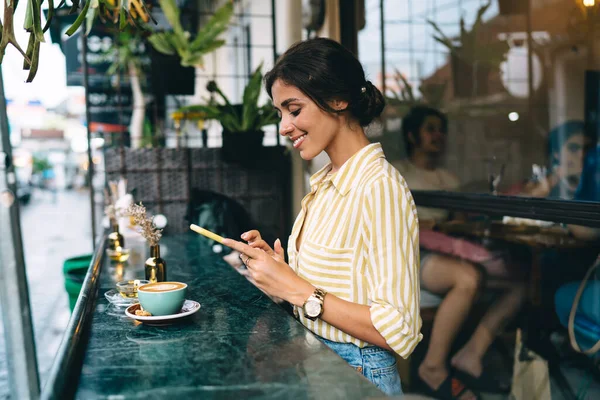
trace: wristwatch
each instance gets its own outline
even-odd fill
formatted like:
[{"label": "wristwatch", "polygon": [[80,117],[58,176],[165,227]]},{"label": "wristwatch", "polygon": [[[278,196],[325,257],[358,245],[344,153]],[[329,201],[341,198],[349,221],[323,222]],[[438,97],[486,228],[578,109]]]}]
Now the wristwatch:
[{"label": "wristwatch", "polygon": [[317,287],[314,292],[304,303],[302,307],[304,315],[308,319],[313,321],[319,318],[323,313],[324,307],[323,307],[325,295],[328,293],[324,290]]}]

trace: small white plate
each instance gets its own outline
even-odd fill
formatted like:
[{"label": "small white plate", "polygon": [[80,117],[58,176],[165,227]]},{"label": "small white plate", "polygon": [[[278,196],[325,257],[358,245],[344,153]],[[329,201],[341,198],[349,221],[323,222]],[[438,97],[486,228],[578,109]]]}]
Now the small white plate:
[{"label": "small white plate", "polygon": [[138,298],[124,298],[119,292],[114,289],[111,289],[104,293],[106,299],[112,304],[118,307],[127,307],[133,304],[139,303]]},{"label": "small white plate", "polygon": [[125,313],[128,317],[149,325],[166,325],[174,323],[179,319],[184,318],[197,312],[202,307],[198,302],[191,300],[185,300],[181,310],[175,314],[160,316],[138,316],[134,314],[136,310],[140,309],[140,305],[139,303],[129,306],[125,311]]}]

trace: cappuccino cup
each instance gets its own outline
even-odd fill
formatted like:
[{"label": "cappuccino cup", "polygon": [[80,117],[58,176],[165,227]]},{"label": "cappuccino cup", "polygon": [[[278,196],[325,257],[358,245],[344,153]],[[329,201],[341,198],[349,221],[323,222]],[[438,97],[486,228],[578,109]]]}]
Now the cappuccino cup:
[{"label": "cappuccino cup", "polygon": [[143,309],[149,312],[154,316],[161,316],[175,314],[179,312],[183,305],[187,291],[187,284],[179,282],[156,282],[143,285],[138,287],[138,299]]}]

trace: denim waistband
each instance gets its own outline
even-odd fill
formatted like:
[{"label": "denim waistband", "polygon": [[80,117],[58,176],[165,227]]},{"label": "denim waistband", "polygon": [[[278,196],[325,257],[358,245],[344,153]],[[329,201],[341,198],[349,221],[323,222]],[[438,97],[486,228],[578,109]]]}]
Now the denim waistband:
[{"label": "denim waistband", "polygon": [[318,337],[321,341],[334,351],[352,367],[376,385],[380,390],[389,395],[397,395],[402,394],[400,378],[396,366],[396,358],[392,352],[376,346],[369,346],[361,348],[351,343],[343,343],[331,341],[322,337]]}]

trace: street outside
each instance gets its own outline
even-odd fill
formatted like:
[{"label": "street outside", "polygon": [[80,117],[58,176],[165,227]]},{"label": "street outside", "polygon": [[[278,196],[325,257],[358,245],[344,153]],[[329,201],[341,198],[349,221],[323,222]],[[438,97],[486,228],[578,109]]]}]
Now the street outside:
[{"label": "street outside", "polygon": [[[50,370],[70,317],[68,297],[64,287],[64,279],[62,269],[64,260],[70,257],[92,253],[91,225],[89,191],[59,191],[55,194],[46,190],[34,189],[30,202],[21,206],[21,225],[35,336],[39,372],[42,388]],[[4,336],[4,328],[0,320],[0,400],[9,399],[9,393]]]}]

